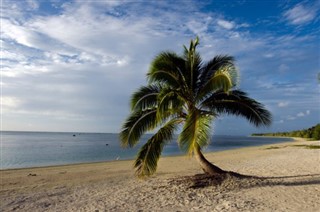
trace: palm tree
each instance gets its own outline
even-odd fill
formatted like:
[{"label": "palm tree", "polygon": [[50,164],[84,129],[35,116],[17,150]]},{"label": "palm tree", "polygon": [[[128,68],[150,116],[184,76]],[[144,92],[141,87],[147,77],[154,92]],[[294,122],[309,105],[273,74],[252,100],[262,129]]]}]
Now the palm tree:
[{"label": "palm tree", "polygon": [[215,57],[206,63],[203,63],[199,54],[196,50],[199,40],[198,38],[191,40],[189,49],[184,45],[184,53],[181,57],[173,52],[166,51],[159,54],[152,62],[147,75],[148,84],[139,88],[132,96],[131,101],[131,113],[127,118],[123,125],[120,135],[120,140],[123,147],[133,147],[138,143],[141,136],[148,131],[157,130],[153,135],[141,148],[134,163],[136,173],[139,177],[152,175],[156,170],[158,161],[164,146],[170,142],[176,130],[181,129],[181,132],[178,138],[179,147],[188,154],[196,158],[204,172],[213,175],[225,173],[225,171],[209,162],[204,156],[202,152],[202,148],[208,145],[211,135],[211,124],[220,114],[230,114],[244,117],[251,123],[256,126],[268,126],[271,122],[271,114],[265,109],[263,105],[253,99],[249,98],[246,93],[236,88],[238,77],[237,69],[234,64],[234,58],[226,55],[220,55]]}]

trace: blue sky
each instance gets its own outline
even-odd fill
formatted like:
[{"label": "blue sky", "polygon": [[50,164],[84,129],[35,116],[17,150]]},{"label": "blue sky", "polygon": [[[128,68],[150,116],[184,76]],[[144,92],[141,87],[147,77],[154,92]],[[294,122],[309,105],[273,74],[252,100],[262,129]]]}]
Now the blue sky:
[{"label": "blue sky", "polygon": [[273,124],[268,128],[254,128],[243,119],[231,116],[221,116],[213,123],[215,134],[247,135],[254,132],[286,131],[310,127],[320,122],[320,86],[317,76],[320,71],[320,42],[319,37],[320,1],[315,1],[266,0],[216,1],[181,0],[177,1],[151,1],[125,0],[121,1],[85,0],[1,0],[1,100],[2,130],[101,132],[118,132],[129,111],[129,100],[131,93],[146,82],[145,75],[152,59],[161,51],[170,50],[182,53],[182,45],[188,45],[191,39],[199,35],[200,41],[199,50],[204,60],[208,60],[218,54],[228,54],[236,57],[236,64],[240,72],[240,88],[267,107],[273,115]]}]

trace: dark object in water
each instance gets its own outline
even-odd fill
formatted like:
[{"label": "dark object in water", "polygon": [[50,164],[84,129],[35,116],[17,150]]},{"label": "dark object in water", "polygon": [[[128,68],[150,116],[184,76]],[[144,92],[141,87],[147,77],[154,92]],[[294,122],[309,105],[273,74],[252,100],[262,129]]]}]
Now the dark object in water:
[{"label": "dark object in water", "polygon": [[107,147],[109,144],[106,144]]},{"label": "dark object in water", "polygon": [[73,134],[73,138],[74,137],[77,135]]}]

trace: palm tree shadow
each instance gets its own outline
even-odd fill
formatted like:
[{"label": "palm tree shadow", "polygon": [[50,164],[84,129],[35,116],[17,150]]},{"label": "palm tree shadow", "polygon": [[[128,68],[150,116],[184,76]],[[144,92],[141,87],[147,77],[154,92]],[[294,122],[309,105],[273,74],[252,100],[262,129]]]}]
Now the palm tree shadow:
[{"label": "palm tree shadow", "polygon": [[260,177],[256,176],[244,175],[238,173],[232,172],[228,172],[218,175],[199,174],[192,176],[188,176],[177,179],[173,179],[170,183],[177,184],[182,184],[188,188],[193,189],[199,189],[207,187],[215,187],[215,189],[219,189],[227,191],[247,189],[258,187],[288,186],[293,186],[316,185],[320,185],[320,174],[316,174],[298,175],[290,176],[268,177]]},{"label": "palm tree shadow", "polygon": [[261,177],[260,179],[264,180],[266,182],[265,183],[261,185],[268,186],[280,186],[295,186],[314,185],[320,185],[320,174],[309,174],[305,175],[301,175],[289,176],[269,177]]}]

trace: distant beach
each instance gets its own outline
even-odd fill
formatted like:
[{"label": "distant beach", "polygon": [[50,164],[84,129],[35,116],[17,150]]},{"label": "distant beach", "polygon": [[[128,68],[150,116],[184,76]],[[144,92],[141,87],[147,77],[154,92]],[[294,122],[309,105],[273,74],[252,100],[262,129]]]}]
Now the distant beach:
[{"label": "distant beach", "polygon": [[194,176],[203,173],[195,160],[186,156],[164,157],[160,159],[157,173],[152,177],[141,180],[136,178],[132,166],[133,160],[121,161],[37,168],[8,170],[1,170],[1,188],[0,192],[1,204],[1,211],[97,211],[247,211],[302,211],[306,212],[317,211],[320,207],[320,150],[307,147],[320,145],[320,141],[306,141],[300,140],[293,142],[277,143],[269,145],[250,147],[223,151],[206,154],[207,159],[224,169],[247,175],[257,176],[261,178],[227,179],[215,185],[194,188],[194,183],[186,176]]}]

